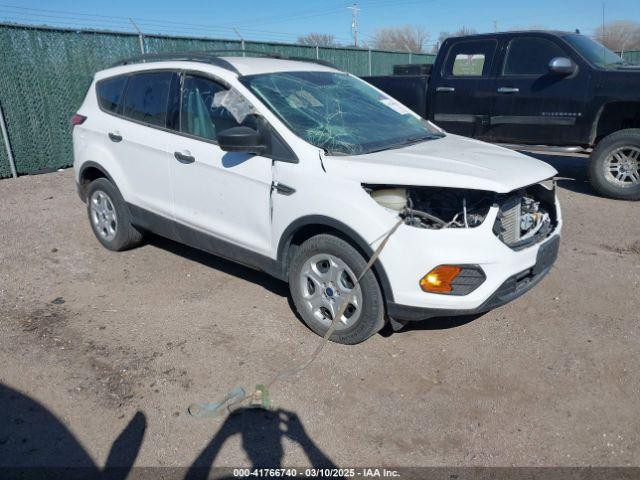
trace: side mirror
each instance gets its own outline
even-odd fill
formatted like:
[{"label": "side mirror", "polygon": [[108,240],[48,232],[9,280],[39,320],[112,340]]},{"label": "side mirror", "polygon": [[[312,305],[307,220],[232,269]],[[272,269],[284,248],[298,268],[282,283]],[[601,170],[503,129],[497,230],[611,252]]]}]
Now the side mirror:
[{"label": "side mirror", "polygon": [[258,131],[245,126],[239,126],[220,131],[217,135],[217,140],[220,147],[223,151],[232,152],[253,153],[251,154],[261,155],[267,152],[267,145],[265,141]]},{"label": "side mirror", "polygon": [[576,70],[577,66],[571,59],[564,57],[554,57],[549,63],[548,67],[550,72],[559,75],[567,76],[573,74]]}]

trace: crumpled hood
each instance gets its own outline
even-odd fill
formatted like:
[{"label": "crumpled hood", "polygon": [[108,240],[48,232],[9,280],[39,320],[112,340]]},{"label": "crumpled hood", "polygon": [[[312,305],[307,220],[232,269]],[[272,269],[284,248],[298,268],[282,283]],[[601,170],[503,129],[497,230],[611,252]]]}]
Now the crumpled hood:
[{"label": "crumpled hood", "polygon": [[443,138],[424,142],[406,147],[368,154],[348,156],[323,156],[323,164],[328,174],[342,176],[362,183],[422,186],[433,186],[487,190],[500,193],[504,193],[545,180],[557,174],[556,170],[547,163],[501,147],[455,135],[448,134]]}]

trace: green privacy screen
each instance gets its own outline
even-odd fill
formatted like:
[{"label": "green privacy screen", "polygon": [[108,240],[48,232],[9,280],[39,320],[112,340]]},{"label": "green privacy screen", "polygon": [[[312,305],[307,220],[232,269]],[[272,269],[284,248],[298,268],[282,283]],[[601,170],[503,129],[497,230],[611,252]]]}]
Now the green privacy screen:
[{"label": "green privacy screen", "polygon": [[[73,160],[70,132],[70,118],[81,103],[94,72],[121,58],[140,53],[137,36],[96,33],[79,33],[66,31],[2,26],[0,30],[0,102],[3,108],[18,174],[32,173],[43,169],[70,166]],[[2,174],[6,176],[8,172],[3,167]]]},{"label": "green privacy screen", "polygon": [[630,64],[639,65],[640,65],[640,51],[629,51],[621,53],[622,58],[627,62]]},{"label": "green privacy screen", "polygon": [[[140,40],[137,34],[73,30],[17,25],[0,25],[0,104],[4,112],[11,146],[19,175],[70,166],[73,161],[69,120],[81,103],[94,73],[121,59],[141,54]],[[434,55],[374,51],[348,48],[323,48],[273,43],[245,42],[244,48],[248,51],[280,54],[284,56],[315,58],[328,61],[339,68],[357,75],[380,75],[391,74],[393,65],[411,63],[433,63]],[[145,51],[149,53],[173,51],[241,50],[241,41],[147,35],[143,40]],[[0,137],[0,178],[11,176],[4,143]]]}]

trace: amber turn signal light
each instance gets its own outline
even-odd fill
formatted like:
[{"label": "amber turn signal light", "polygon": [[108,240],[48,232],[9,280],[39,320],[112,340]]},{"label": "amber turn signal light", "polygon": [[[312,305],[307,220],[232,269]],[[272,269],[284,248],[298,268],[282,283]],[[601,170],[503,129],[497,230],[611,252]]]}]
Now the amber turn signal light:
[{"label": "amber turn signal light", "polygon": [[449,294],[452,290],[451,282],[455,279],[462,269],[458,266],[442,265],[435,268],[425,275],[420,281],[420,286],[423,291],[431,293]]}]

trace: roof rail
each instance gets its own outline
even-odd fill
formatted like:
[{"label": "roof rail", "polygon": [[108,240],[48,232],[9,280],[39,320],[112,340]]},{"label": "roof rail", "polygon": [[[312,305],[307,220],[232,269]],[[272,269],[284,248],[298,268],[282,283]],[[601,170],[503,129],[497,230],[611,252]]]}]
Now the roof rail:
[{"label": "roof rail", "polygon": [[299,61],[319,64],[322,65],[333,68],[337,68],[335,65],[328,61],[311,57],[293,56],[288,56],[273,52],[267,52],[256,50],[228,49],[218,49],[214,50],[208,50],[207,53],[223,54],[230,52],[239,52],[243,54],[249,54],[249,56],[253,56],[257,55],[269,58],[279,59],[293,61]]},{"label": "roof rail", "polygon": [[109,67],[113,67],[141,63],[146,63],[164,61],[193,61],[212,64],[233,72],[239,74],[240,72],[229,62],[217,56],[207,52],[165,52],[159,53],[144,54],[128,58],[115,63]]},{"label": "roof rail", "polygon": [[329,62],[320,59],[301,57],[289,57],[275,53],[249,50],[230,49],[224,50],[198,51],[152,53],[135,56],[114,63],[110,67],[129,65],[139,63],[146,63],[164,61],[193,61],[215,65],[238,74],[241,74],[232,64],[220,56],[219,54],[234,52],[240,52],[254,56],[258,55],[269,58],[279,59],[293,61],[300,61],[314,63],[333,68],[337,68]]}]

